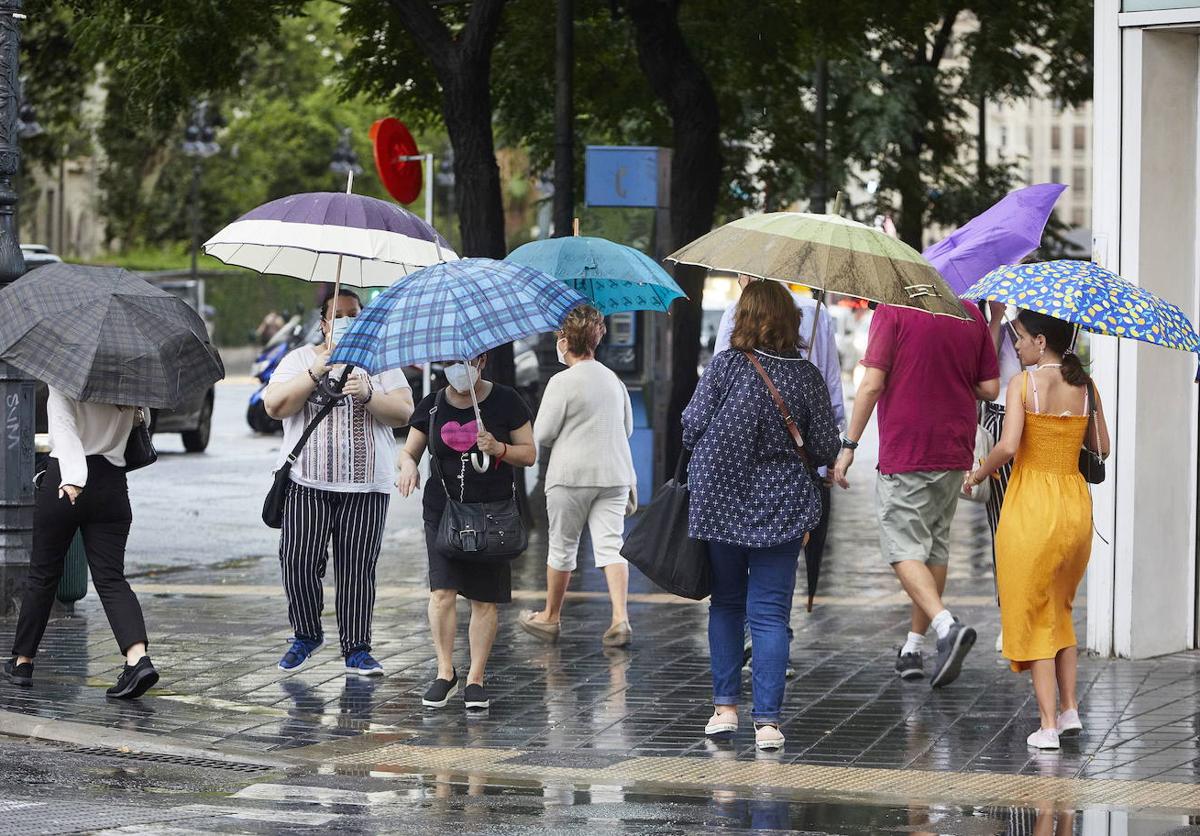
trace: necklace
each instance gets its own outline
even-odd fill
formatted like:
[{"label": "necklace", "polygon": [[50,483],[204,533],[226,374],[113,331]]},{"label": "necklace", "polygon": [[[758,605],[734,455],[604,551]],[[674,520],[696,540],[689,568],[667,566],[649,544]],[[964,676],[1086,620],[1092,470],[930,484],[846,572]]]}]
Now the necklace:
[{"label": "necklace", "polygon": [[1063,364],[1059,363],[1053,363],[1051,364],[1043,364],[1035,366],[1035,370],[1039,370],[1053,368],[1061,368]]}]

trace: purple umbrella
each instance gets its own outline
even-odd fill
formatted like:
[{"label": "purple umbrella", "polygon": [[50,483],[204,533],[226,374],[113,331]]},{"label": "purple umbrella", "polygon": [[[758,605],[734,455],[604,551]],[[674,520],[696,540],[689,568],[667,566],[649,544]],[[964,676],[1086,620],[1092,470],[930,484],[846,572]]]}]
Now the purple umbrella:
[{"label": "purple umbrella", "polygon": [[1046,183],[1031,186],[1012,192],[942,240],[925,250],[922,254],[940,273],[957,294],[962,294],[978,280],[1000,266],[1017,263],[1040,245],[1043,231],[1054,205],[1067,186],[1053,183]]},{"label": "purple umbrella", "polygon": [[424,267],[458,258],[444,238],[430,225],[398,205],[363,195],[321,192],[292,195],[258,206],[221,230],[204,244],[205,252],[228,264],[246,267],[264,273],[285,275],[316,282],[327,281],[357,287],[386,287],[399,278]]}]

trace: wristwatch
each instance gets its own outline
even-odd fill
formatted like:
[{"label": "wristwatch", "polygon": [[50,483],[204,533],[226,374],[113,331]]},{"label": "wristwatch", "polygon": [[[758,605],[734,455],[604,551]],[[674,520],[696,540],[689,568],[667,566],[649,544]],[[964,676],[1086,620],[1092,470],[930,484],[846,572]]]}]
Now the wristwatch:
[{"label": "wristwatch", "polygon": [[841,447],[852,451],[858,449],[859,443],[851,440],[845,435],[841,435]]}]

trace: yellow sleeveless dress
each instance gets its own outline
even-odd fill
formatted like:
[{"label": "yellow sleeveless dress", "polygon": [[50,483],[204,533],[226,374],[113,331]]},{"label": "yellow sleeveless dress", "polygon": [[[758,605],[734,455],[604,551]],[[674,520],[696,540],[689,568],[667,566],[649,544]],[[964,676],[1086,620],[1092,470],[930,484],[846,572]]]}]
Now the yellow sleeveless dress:
[{"label": "yellow sleeveless dress", "polygon": [[1031,661],[1054,658],[1060,650],[1077,645],[1072,616],[1073,600],[1089,560],[1092,540],[1092,504],[1086,483],[1078,469],[1078,457],[1090,421],[1087,416],[1055,416],[1026,410],[1024,426],[995,537],[997,576],[1003,635],[1003,653],[1014,671],[1028,670]]}]

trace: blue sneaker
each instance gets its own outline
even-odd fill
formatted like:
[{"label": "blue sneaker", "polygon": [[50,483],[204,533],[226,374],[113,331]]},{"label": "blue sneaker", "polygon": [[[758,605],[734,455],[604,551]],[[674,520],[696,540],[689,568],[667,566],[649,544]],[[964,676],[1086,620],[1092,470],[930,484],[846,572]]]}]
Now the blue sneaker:
[{"label": "blue sneaker", "polygon": [[359,650],[351,653],[345,657],[346,675],[372,676],[382,676],[384,672],[382,665],[365,650]]},{"label": "blue sneaker", "polygon": [[323,643],[322,639],[313,640],[294,638],[291,646],[278,663],[278,667],[284,671],[291,672],[299,669]]}]

